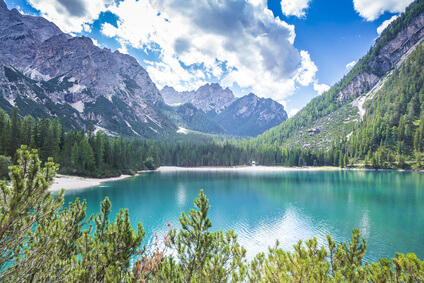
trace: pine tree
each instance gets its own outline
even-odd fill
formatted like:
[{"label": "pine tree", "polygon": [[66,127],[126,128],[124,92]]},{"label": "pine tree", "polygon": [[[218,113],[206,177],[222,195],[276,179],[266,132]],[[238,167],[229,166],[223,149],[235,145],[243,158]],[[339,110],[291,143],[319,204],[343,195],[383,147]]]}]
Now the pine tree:
[{"label": "pine tree", "polygon": [[12,157],[13,158],[17,149],[19,148],[20,142],[20,137],[21,123],[20,119],[18,115],[18,108],[14,107],[12,111],[12,116],[8,134],[8,138],[9,138],[7,147],[8,147],[7,155]]},{"label": "pine tree", "polygon": [[416,132],[415,130],[414,141],[414,145],[415,151],[420,152],[422,151],[422,142],[420,138],[420,133],[418,129]]},{"label": "pine tree", "polygon": [[208,200],[202,190],[194,202],[196,210],[192,209],[187,215],[183,212],[179,221],[181,226],[180,230],[174,229],[169,232],[169,247],[176,251],[176,259],[168,257],[155,275],[159,278],[159,281],[174,282],[228,282],[232,278],[236,280],[241,277],[238,271],[243,270],[243,263],[242,261],[245,256],[246,250],[237,243],[237,237],[232,230],[225,233],[221,231],[211,232],[209,230],[212,226],[211,222],[208,218],[208,212],[210,208],[208,204]]}]

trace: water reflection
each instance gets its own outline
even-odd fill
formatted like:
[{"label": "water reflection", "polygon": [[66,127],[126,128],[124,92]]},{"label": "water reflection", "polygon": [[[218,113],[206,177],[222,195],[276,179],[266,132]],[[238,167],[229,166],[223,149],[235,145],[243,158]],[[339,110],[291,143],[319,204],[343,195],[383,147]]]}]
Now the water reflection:
[{"label": "water reflection", "polygon": [[350,238],[352,229],[359,228],[368,243],[367,260],[374,260],[380,257],[393,257],[395,252],[415,252],[421,259],[424,255],[424,209],[423,174],[411,172],[332,171],[322,172],[290,171],[292,172],[252,173],[220,172],[177,172],[144,174],[135,178],[105,184],[101,187],[67,192],[66,201],[74,201],[77,196],[88,200],[88,213],[98,213],[100,201],[109,196],[112,202],[112,212],[116,213],[121,208],[129,208],[132,223],[142,222],[147,232],[147,239],[152,239],[154,234],[165,235],[169,229],[165,222],[170,222],[173,227],[177,226],[181,211],[188,212],[193,206],[193,201],[200,189],[204,190],[210,200],[211,208],[209,215],[212,221],[214,230],[218,229],[223,230],[234,229],[239,236],[240,243],[247,247],[249,259],[259,251],[265,251],[279,239],[283,248],[290,250],[299,239],[306,239],[316,236],[321,244],[325,243],[326,234],[330,234],[338,241]]}]

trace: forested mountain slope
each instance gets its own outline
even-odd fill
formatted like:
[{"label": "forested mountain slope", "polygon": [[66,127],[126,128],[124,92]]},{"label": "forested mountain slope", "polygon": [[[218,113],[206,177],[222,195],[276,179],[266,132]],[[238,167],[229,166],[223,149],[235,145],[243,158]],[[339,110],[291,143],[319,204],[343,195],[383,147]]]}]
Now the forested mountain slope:
[{"label": "forested mountain slope", "polygon": [[391,76],[394,69],[399,68],[414,48],[418,46],[424,37],[424,0],[415,0],[406,10],[403,14],[386,28],[370,50],[339,83],[335,84],[329,91],[315,98],[293,117],[280,125],[266,132],[255,140],[256,144],[277,144],[284,147],[311,148],[328,148],[332,142],[343,137],[350,137],[354,129],[361,125],[361,119],[365,110],[362,106],[368,100],[385,85],[385,81]]}]

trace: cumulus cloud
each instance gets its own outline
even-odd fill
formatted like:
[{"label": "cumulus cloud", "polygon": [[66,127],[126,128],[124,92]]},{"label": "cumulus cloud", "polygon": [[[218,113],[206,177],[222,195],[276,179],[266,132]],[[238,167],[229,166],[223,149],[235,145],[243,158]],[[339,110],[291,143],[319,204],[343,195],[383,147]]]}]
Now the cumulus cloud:
[{"label": "cumulus cloud", "polygon": [[311,0],[281,0],[281,5],[282,13],[286,16],[295,16],[299,18],[304,18],[306,15],[306,11],[309,7]]},{"label": "cumulus cloud", "polygon": [[41,15],[59,26],[63,31],[68,33],[86,31],[90,31],[91,29],[87,24],[92,23],[98,17],[101,12],[106,10],[109,4],[113,3],[113,0],[28,0],[29,3],[35,8],[40,11]]},{"label": "cumulus cloud", "polygon": [[296,115],[300,110],[301,109],[294,108],[292,110],[291,108],[288,112],[288,115],[290,118]]},{"label": "cumulus cloud", "polygon": [[383,31],[383,30],[387,28],[390,24],[391,23],[399,17],[399,15],[395,15],[393,16],[389,19],[383,22],[377,29],[377,33],[380,35]]},{"label": "cumulus cloud", "polygon": [[355,61],[353,61],[349,63],[346,65],[346,70],[349,70],[353,68],[357,62]]},{"label": "cumulus cloud", "polygon": [[325,84],[321,84],[315,83],[314,85],[314,89],[318,94],[319,95],[320,95],[325,92],[329,90],[330,88],[331,87]]},{"label": "cumulus cloud", "polygon": [[295,78],[298,83],[303,86],[307,86],[316,80],[315,75],[318,70],[318,69],[314,62],[312,61],[308,52],[303,50],[300,52],[301,58],[301,64],[296,77]]},{"label": "cumulus cloud", "polygon": [[107,23],[103,23],[101,27],[101,32],[108,37],[115,37],[117,34],[117,28],[109,23],[105,22]]},{"label": "cumulus cloud", "polygon": [[100,45],[97,40],[92,38],[92,40],[93,44],[99,47],[100,47]]},{"label": "cumulus cloud", "polygon": [[249,88],[258,95],[280,100],[292,94],[298,85],[307,85],[314,81],[317,68],[306,51],[299,52],[293,45],[295,37],[294,27],[281,20],[270,11],[265,0],[227,0],[223,1],[197,0],[146,0],[142,1],[126,0],[110,7],[108,10],[118,16],[117,27],[107,24],[102,25],[102,32],[109,37],[115,37],[123,46],[128,45],[145,50],[153,50],[160,53],[159,60],[150,62],[146,68],[152,78],[158,86],[171,85],[180,90],[190,90],[198,87],[212,77],[217,78],[224,87],[236,84],[243,88]]},{"label": "cumulus cloud", "polygon": [[386,11],[393,13],[403,12],[405,9],[413,0],[353,0],[355,10],[360,14],[360,16],[364,18],[368,21],[373,21],[375,20]]}]

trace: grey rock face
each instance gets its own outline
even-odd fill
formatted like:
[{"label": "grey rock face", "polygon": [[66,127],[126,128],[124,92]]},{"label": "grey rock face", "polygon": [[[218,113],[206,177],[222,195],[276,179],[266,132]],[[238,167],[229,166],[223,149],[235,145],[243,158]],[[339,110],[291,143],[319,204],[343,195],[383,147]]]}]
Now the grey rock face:
[{"label": "grey rock face", "polygon": [[166,104],[171,105],[178,105],[182,104],[189,103],[193,104],[196,108],[200,109],[206,113],[210,111],[214,111],[218,113],[225,107],[229,105],[236,100],[234,95],[231,90],[227,88],[223,89],[220,85],[216,83],[206,84],[195,91],[191,91],[177,92],[174,88],[166,86],[160,91]]},{"label": "grey rock face", "polygon": [[381,78],[377,76],[364,71],[355,76],[353,80],[348,83],[340,92],[340,99],[341,103],[343,103],[349,100],[352,96],[359,95],[369,90],[374,86],[375,86],[380,79]]},{"label": "grey rock face", "polygon": [[421,39],[424,35],[424,12],[423,12],[409,22],[397,35],[394,39],[389,42],[380,50],[379,54],[369,65],[381,75],[385,74],[393,67],[394,67],[404,54]]},{"label": "grey rock face", "polygon": [[[408,50],[421,40],[424,35],[424,12],[423,12],[414,18],[399,32],[395,38],[390,41],[380,49],[377,55],[369,64],[372,70],[374,70],[374,75],[364,71],[360,73],[346,86],[340,91],[340,101],[343,103],[349,100],[354,94],[363,93],[365,89],[370,89],[375,86],[380,79],[398,63],[402,56],[408,52]],[[376,44],[378,44],[380,38],[378,38]]]},{"label": "grey rock face", "polygon": [[0,0],[0,10],[7,9],[7,5],[6,4],[3,0]]},{"label": "grey rock face", "polygon": [[[195,91],[179,93],[170,87],[165,87],[162,91],[166,103],[171,105],[190,103],[197,107],[192,109],[188,106],[172,109],[167,108],[160,93],[146,72],[133,57],[95,46],[89,37],[73,37],[62,32],[57,26],[43,18],[21,15],[16,9],[8,10],[4,2],[0,0],[0,104],[10,109],[14,103],[27,111],[20,114],[30,114],[37,117],[62,117],[67,120],[70,128],[83,128],[89,119],[99,126],[115,132],[138,136],[153,137],[177,130],[176,123],[201,131],[216,133],[225,133],[237,135],[256,135],[288,119],[283,106],[269,99],[262,99],[252,94],[238,100],[228,88],[224,89],[218,84],[206,84]],[[217,120],[225,126],[217,125]]]},{"label": "grey rock face", "polygon": [[[16,9],[8,10],[4,2],[0,0],[0,62],[7,68],[11,68],[22,74],[33,81],[47,97],[54,103],[82,103],[82,105],[95,104],[102,97],[111,102],[117,99],[124,104],[125,111],[116,109],[118,118],[122,120],[124,127],[128,123],[131,130],[138,128],[137,134],[143,134],[143,127],[152,132],[161,130],[163,124],[171,124],[151,106],[163,103],[163,99],[145,69],[140,66],[135,58],[118,52],[112,52],[107,48],[102,49],[94,45],[91,39],[86,37],[73,37],[62,32],[57,26],[43,18],[21,15]],[[9,81],[7,77],[1,78],[3,96],[12,103],[19,96],[35,99],[37,95],[31,88],[19,87],[15,84],[24,84],[23,82]],[[111,117],[107,117],[107,113],[93,112],[87,108],[80,114],[86,118],[95,116],[99,126],[106,127],[112,122]]]}]

